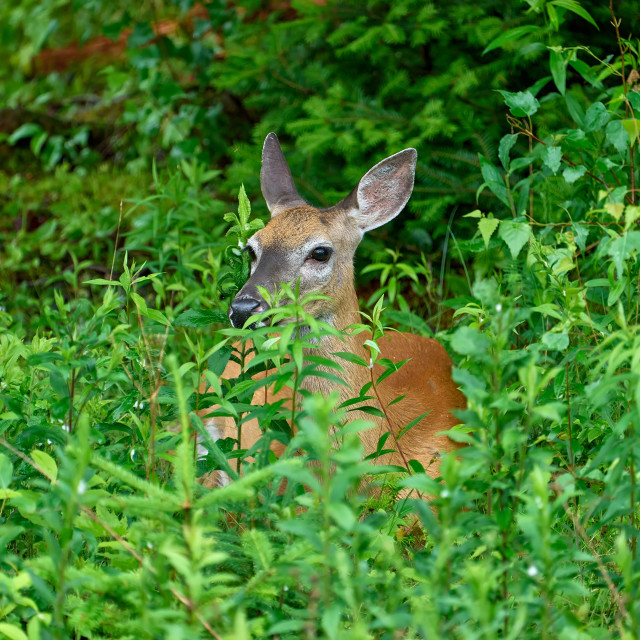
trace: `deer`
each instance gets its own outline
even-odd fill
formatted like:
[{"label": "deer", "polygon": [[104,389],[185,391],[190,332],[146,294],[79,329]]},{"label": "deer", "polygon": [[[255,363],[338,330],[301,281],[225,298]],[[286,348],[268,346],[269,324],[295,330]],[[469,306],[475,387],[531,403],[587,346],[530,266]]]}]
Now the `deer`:
[{"label": "deer", "polygon": [[[336,353],[348,351],[369,361],[369,352],[363,342],[370,336],[347,329],[361,320],[354,282],[354,255],[364,233],[381,226],[398,216],[407,203],[413,190],[417,153],[415,149],[409,148],[384,159],[371,168],[345,198],[333,206],[322,209],[310,205],[299,195],[276,134],[269,133],[264,142],[260,177],[262,193],[271,216],[269,222],[248,240],[245,248],[251,259],[250,276],[231,302],[228,316],[233,327],[242,328],[251,317],[268,309],[267,302],[260,292],[261,287],[272,293],[279,283],[298,283],[301,297],[309,293],[322,293],[324,298],[310,302],[304,311],[342,331],[347,330],[342,337],[328,335],[321,337],[314,354],[337,361]],[[374,421],[374,428],[359,433],[366,455],[375,452],[380,436],[390,430],[396,451],[379,456],[376,462],[408,468],[408,460],[417,460],[431,477],[438,478],[438,459],[442,453],[452,451],[461,446],[442,433],[460,423],[451,411],[466,408],[466,399],[452,379],[452,362],[445,349],[437,340],[413,334],[391,331],[378,340],[381,357],[396,363],[406,362],[374,388],[375,396],[369,404],[378,408],[382,417],[372,416],[356,410],[349,414],[351,419],[364,418]],[[341,373],[336,374],[347,384],[342,385],[323,377],[309,376],[302,384],[303,388],[327,396],[337,390],[340,402],[357,396],[365,384],[378,379],[384,368],[374,363],[371,369],[340,359]],[[238,438],[236,425],[230,417],[204,419],[205,427],[213,438]],[[255,419],[243,424],[240,449],[249,449],[263,434]],[[272,403],[277,397],[266,387],[253,395],[253,405]],[[240,376],[240,364],[230,360],[221,377],[231,379]],[[215,472],[208,486],[228,483],[223,472]],[[398,439],[398,432],[424,412],[425,417]],[[271,448],[278,457],[284,450],[284,445],[276,441]]]}]

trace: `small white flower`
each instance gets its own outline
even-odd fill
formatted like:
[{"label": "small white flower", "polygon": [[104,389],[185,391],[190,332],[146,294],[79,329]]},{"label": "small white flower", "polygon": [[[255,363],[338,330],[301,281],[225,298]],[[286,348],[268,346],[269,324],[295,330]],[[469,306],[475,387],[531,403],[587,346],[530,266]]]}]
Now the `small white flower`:
[{"label": "small white flower", "polygon": [[134,459],[135,453],[135,449],[132,449],[130,453],[131,460],[133,461]]},{"label": "small white flower", "polygon": [[368,367],[369,369],[373,369],[373,361],[372,357],[370,357],[370,361]]},{"label": "small white flower", "polygon": [[144,407],[144,402],[142,401],[135,401],[133,407],[133,408],[138,409],[143,409]]},{"label": "small white flower", "polygon": [[62,429],[67,432],[70,432],[70,428],[69,425],[65,424],[62,424]]},{"label": "small white flower", "polygon": [[153,544],[151,542],[147,542],[146,547],[147,545],[147,548],[151,550],[152,548],[153,550]]},{"label": "small white flower", "polygon": [[566,291],[563,289],[562,293],[565,298],[566,296]]},{"label": "small white flower", "polygon": [[496,312],[500,313],[502,311],[502,307],[501,303],[498,303],[495,308]]},{"label": "small white flower", "polygon": [[82,480],[80,480],[78,484],[78,486],[77,490],[79,495],[81,495],[86,491],[87,487],[86,483]]},{"label": "small white flower", "polygon": [[283,588],[284,591],[288,591],[289,589],[289,588],[286,584]]},{"label": "small white flower", "polygon": [[51,445],[52,443],[53,442],[49,439],[47,439],[47,444]]},{"label": "small white flower", "polygon": [[244,248],[244,245],[242,241],[239,238],[238,243],[238,245],[241,250],[245,249]]},{"label": "small white flower", "polygon": [[442,498],[448,498],[450,495],[449,491],[447,489],[443,489],[445,490],[442,490],[441,495]]},{"label": "small white flower", "polygon": [[537,568],[533,565],[532,565],[528,567],[527,572],[528,576],[533,577],[535,577],[539,572]]}]

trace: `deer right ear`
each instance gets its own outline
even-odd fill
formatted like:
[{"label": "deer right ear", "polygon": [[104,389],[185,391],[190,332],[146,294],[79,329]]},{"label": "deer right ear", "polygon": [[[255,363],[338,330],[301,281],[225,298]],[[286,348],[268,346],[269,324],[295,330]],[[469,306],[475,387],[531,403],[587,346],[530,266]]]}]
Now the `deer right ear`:
[{"label": "deer right ear", "polygon": [[381,161],[366,173],[352,192],[336,206],[345,210],[356,219],[362,233],[383,225],[398,215],[407,203],[413,190],[417,157],[416,149],[408,148]]},{"label": "deer right ear", "polygon": [[290,171],[276,135],[273,131],[267,135],[263,147],[261,172],[260,176],[262,193],[272,217],[276,216],[289,208],[308,204],[299,196]]}]

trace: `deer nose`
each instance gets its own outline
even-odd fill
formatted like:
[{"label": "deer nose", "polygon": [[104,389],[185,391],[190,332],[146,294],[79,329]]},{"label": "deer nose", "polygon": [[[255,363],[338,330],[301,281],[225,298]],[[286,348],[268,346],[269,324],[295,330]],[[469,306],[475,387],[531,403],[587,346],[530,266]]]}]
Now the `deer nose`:
[{"label": "deer nose", "polygon": [[245,296],[246,297],[236,298],[232,303],[229,312],[229,317],[232,324],[235,328],[242,328],[250,316],[256,313],[260,313],[266,309],[262,302],[254,298]]}]

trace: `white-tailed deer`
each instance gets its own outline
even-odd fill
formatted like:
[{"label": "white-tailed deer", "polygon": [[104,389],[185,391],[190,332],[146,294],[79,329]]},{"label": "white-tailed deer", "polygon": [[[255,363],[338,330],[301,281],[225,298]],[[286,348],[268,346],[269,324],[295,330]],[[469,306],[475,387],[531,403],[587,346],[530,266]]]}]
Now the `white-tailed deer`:
[{"label": "white-tailed deer", "polygon": [[[401,212],[412,193],[417,154],[415,149],[406,149],[380,162],[367,172],[350,194],[335,206],[321,210],[307,204],[298,193],[276,135],[270,132],[265,141],[262,155],[261,188],[271,215],[270,222],[248,240],[247,248],[252,260],[250,277],[230,305],[229,316],[234,327],[242,327],[252,315],[266,310],[267,306],[257,287],[263,287],[272,292],[279,283],[299,283],[301,297],[312,292],[323,293],[327,298],[314,301],[305,309],[313,316],[342,330],[360,321],[358,301],[354,287],[354,253],[365,232],[385,224]],[[380,457],[380,462],[406,467],[408,460],[414,459],[420,462],[431,476],[438,476],[438,464],[434,462],[440,452],[456,449],[458,445],[445,436],[436,434],[459,423],[450,410],[465,408],[465,399],[451,378],[451,361],[443,347],[435,340],[412,334],[391,332],[378,341],[381,357],[397,362],[409,359],[407,363],[375,387],[376,400],[367,403],[380,409],[385,417],[380,419],[354,410],[350,415],[374,420],[377,428],[360,433],[366,453],[374,452],[381,435],[388,431],[396,434],[411,421],[427,411],[426,416],[400,439],[390,438],[397,452]],[[358,396],[366,382],[376,381],[384,369],[376,365],[371,369],[339,359],[345,387],[320,377],[308,377],[303,384],[309,390],[327,394],[337,389],[342,400]],[[351,333],[346,335],[346,344],[338,337],[323,337],[315,354],[336,360],[335,353],[349,351],[369,360],[369,353],[363,343],[369,336]],[[216,418],[205,422],[214,438],[239,436],[231,418]],[[240,448],[247,449],[262,435],[256,420],[243,425]],[[230,380],[240,374],[238,363],[230,362],[222,376]],[[265,389],[254,395],[254,405],[273,401],[269,390]],[[404,395],[404,399],[388,406],[393,400]],[[279,454],[277,442],[274,451]]]}]

